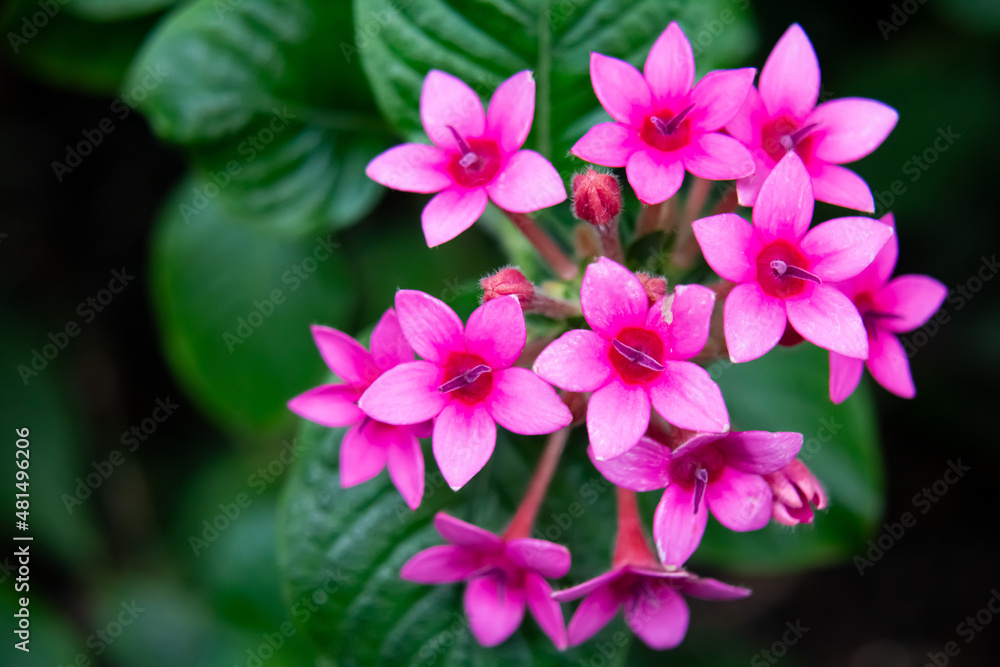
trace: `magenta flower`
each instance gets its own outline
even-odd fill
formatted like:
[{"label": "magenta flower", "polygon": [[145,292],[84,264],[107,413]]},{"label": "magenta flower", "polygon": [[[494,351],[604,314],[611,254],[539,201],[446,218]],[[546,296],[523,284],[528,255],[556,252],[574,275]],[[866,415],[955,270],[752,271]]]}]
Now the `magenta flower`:
[{"label": "magenta flower", "polygon": [[[859,382],[865,364],[878,383],[891,392],[904,398],[913,398],[916,392],[906,353],[896,334],[912,331],[926,323],[940,307],[947,295],[948,289],[937,280],[925,275],[909,274],[890,280],[898,258],[898,240],[893,236],[879,252],[872,264],[854,278],[836,285],[856,306],[866,329],[869,352],[867,362],[830,352],[830,397],[833,402],[839,404],[852,394]],[[894,219],[890,213],[880,220],[890,228],[894,228]]]},{"label": "magenta flower", "polygon": [[780,470],[764,475],[764,479],[768,482],[773,494],[772,515],[775,520],[787,526],[794,526],[800,523],[810,523],[814,520],[811,505],[820,510],[827,506],[827,497],[820,483],[801,460],[795,459]]},{"label": "magenta flower", "polygon": [[846,280],[857,275],[868,265],[893,234],[893,228],[868,218],[848,217],[831,220],[809,229],[814,206],[809,176],[798,154],[791,152],[777,164],[762,188],[752,212],[753,226],[737,214],[725,213],[694,221],[693,230],[707,262],[719,276],[737,284],[727,297],[724,307],[724,334],[732,362],[743,362],[758,358],[773,348],[783,334],[787,321],[805,340],[848,357],[864,359],[868,356],[868,345],[861,316],[848,298],[829,282]]},{"label": "magenta flower", "polygon": [[426,425],[396,426],[370,419],[358,406],[358,400],[371,383],[383,373],[399,364],[414,360],[413,351],[402,334],[395,312],[390,308],[383,315],[371,335],[371,354],[349,336],[335,329],[322,326],[312,326],[314,339],[326,364],[344,383],[320,385],[292,399],[288,403],[289,409],[304,418],[329,427],[350,427],[344,435],[340,450],[340,480],[343,488],[348,488],[372,479],[387,466],[392,481],[411,509],[416,509],[421,501],[424,489],[424,461],[418,438],[426,435]]},{"label": "magenta flower", "polygon": [[376,379],[361,397],[359,405],[373,419],[396,425],[416,424],[433,418],[433,453],[445,479],[454,491],[465,485],[489,460],[495,445],[497,423],[515,433],[530,435],[551,433],[569,424],[572,416],[553,388],[529,370],[512,367],[526,343],[526,328],[523,314],[516,295],[501,297],[488,301],[473,312],[466,327],[447,304],[420,291],[402,290],[396,293],[395,303],[401,329],[408,342],[424,360],[400,364]]},{"label": "magenta flower", "polygon": [[668,570],[656,562],[642,565],[619,564],[610,571],[577,586],[553,594],[555,601],[563,602],[584,598],[571,619],[568,629],[569,646],[574,646],[586,641],[614,618],[620,608],[624,607],[626,624],[651,648],[659,650],[674,648],[682,642],[688,628],[690,613],[684,595],[711,600],[737,599],[750,596],[751,590],[730,585],[711,578],[702,578],[683,570]]},{"label": "magenta flower", "polygon": [[570,392],[592,392],[586,416],[589,438],[598,459],[614,458],[632,447],[647,430],[652,407],[671,424],[687,429],[722,432],[729,429],[728,413],[719,388],[705,369],[687,360],[701,351],[707,340],[715,294],[702,285],[678,285],[672,294],[650,306],[646,292],[636,274],[610,259],[602,258],[586,268],[581,290],[581,304],[584,317],[593,330],[571,330],[544,349],[534,364],[534,371],[545,380]]},{"label": "magenta flower", "polygon": [[566,199],[566,190],[562,180],[550,162],[532,150],[520,150],[530,131],[534,115],[535,83],[531,71],[520,72],[503,83],[495,92],[486,113],[477,94],[461,80],[444,72],[432,69],[425,78],[421,93],[420,114],[424,128],[433,145],[409,143],[394,147],[373,159],[366,168],[366,174],[375,181],[393,189],[422,193],[438,193],[422,211],[422,226],[428,246],[433,247],[450,240],[470,227],[485,211],[488,198],[502,209],[517,213],[525,213],[556,205]]},{"label": "magenta flower", "polygon": [[483,646],[491,647],[502,643],[521,625],[526,605],[542,629],[561,651],[567,647],[567,637],[561,607],[552,597],[552,590],[545,578],[560,578],[566,575],[571,565],[571,554],[565,547],[543,540],[528,538],[505,540],[488,531],[439,512],[434,519],[436,528],[449,544],[429,548],[414,555],[401,569],[401,578],[417,583],[436,584],[466,581],[464,604],[472,633]]},{"label": "magenta flower", "polygon": [[763,528],[771,518],[772,492],[763,475],[780,470],[794,459],[802,445],[803,437],[799,433],[749,431],[724,434],[685,434],[685,439],[674,450],[648,437],[642,437],[636,445],[620,456],[601,462],[591,450],[591,459],[602,474],[614,484],[635,491],[665,490],[655,513],[653,535],[661,561],[667,565],[682,566],[699,545],[707,523],[708,509],[726,528],[741,532]]},{"label": "magenta flower", "polygon": [[660,203],[674,195],[681,186],[685,169],[697,177],[713,180],[726,180],[749,176],[753,171],[753,158],[740,142],[719,132],[738,112],[752,84],[756,70],[752,68],[714,71],[708,74],[693,88],[695,68],[691,44],[677,23],[673,21],[656,41],[646,61],[642,75],[629,63],[592,52],[590,68],[592,84],[599,101],[616,122],[601,123],[590,129],[571,149],[571,153],[584,160],[609,167],[625,167],[628,180],[640,200],[648,204]]},{"label": "magenta flower", "polygon": [[817,58],[809,39],[799,25],[793,24],[776,44],[761,71],[758,90],[752,86],[741,110],[725,127],[728,132],[751,150],[755,165],[755,172],[737,181],[738,200],[741,205],[753,206],[766,177],[787,152],[794,151],[802,158],[810,175],[815,198],[821,201],[871,213],[874,209],[873,197],[866,182],[854,172],[838,165],[855,161],[869,154],[883,142],[898,121],[898,114],[895,110],[877,101],[859,98],[842,98],[817,105],[820,89],[820,72]]}]

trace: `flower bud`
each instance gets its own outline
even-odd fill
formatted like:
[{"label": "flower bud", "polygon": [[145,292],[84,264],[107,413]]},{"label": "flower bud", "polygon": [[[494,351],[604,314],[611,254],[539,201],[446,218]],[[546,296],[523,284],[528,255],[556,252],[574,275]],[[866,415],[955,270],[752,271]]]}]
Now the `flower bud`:
[{"label": "flower bud", "polygon": [[620,188],[617,178],[613,174],[600,172],[590,168],[583,174],[578,174],[573,177],[572,187],[573,203],[573,213],[577,218],[598,226],[603,226],[617,221],[622,207],[622,200]]},{"label": "flower bud", "polygon": [[635,272],[646,293],[650,307],[662,298],[666,295],[667,283],[665,279],[661,277],[648,274],[644,272]]},{"label": "flower bud", "polygon": [[827,504],[826,496],[819,482],[802,461],[797,458],[783,468],[773,473],[764,475],[765,479],[771,487],[773,494],[772,514],[775,519],[785,525],[792,526],[802,523],[811,523],[813,519],[812,505],[817,509],[824,509]]},{"label": "flower bud", "polygon": [[483,304],[498,297],[512,295],[517,296],[522,310],[528,309],[533,302],[535,289],[532,283],[517,268],[507,267],[490,276],[481,279],[480,283],[484,292],[482,300]]}]

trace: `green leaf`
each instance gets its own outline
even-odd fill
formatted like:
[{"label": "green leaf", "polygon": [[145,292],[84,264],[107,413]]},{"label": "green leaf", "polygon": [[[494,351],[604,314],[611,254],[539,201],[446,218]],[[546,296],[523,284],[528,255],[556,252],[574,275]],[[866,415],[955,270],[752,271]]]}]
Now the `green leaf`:
[{"label": "green leaf", "polygon": [[153,295],[168,360],[190,395],[198,400],[202,408],[223,425],[245,429],[275,429],[291,417],[284,405],[291,397],[320,382],[325,371],[312,342],[308,326],[319,323],[343,328],[355,311],[358,297],[352,288],[344,254],[325,234],[298,240],[272,237],[226,215],[214,199],[197,199],[209,183],[191,177],[180,184],[166,204],[154,234],[152,257]]},{"label": "green leaf", "polygon": [[66,5],[67,10],[82,18],[94,21],[115,21],[143,16],[161,11],[175,4],[178,0],[73,0]]}]

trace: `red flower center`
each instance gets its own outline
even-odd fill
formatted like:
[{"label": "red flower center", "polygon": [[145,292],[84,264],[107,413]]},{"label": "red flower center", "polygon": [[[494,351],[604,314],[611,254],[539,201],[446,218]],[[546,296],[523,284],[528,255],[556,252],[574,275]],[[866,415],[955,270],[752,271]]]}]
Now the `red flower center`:
[{"label": "red flower center", "polygon": [[776,241],[762,250],[757,259],[757,276],[758,282],[765,293],[776,298],[785,299],[796,296],[805,290],[808,282],[820,284],[821,280],[814,274],[809,271],[809,265],[806,259],[795,247],[784,241]]},{"label": "red flower center", "polygon": [[485,139],[463,139],[454,128],[448,125],[459,147],[459,152],[452,154],[448,166],[448,171],[454,182],[466,188],[472,188],[484,186],[490,183],[500,170],[502,163],[502,155],[499,147],[494,141]]},{"label": "red flower center", "polygon": [[609,353],[609,359],[623,380],[629,384],[645,384],[656,378],[663,369],[663,344],[659,336],[645,329],[631,327],[625,329],[613,340]]},{"label": "red flower center", "polygon": [[810,124],[802,127],[795,121],[787,116],[781,116],[764,124],[762,128],[762,147],[769,157],[776,163],[790,151],[795,150],[804,161],[812,154],[814,133],[817,124]]},{"label": "red flower center", "polygon": [[481,402],[490,394],[493,385],[491,368],[478,356],[465,353],[452,353],[445,362],[441,384],[438,388],[439,392],[450,394],[467,405]]},{"label": "red flower center", "polygon": [[672,111],[663,111],[646,118],[640,130],[641,139],[648,145],[665,152],[675,151],[688,144],[691,131],[690,123],[687,118],[694,105],[692,104],[676,113]]}]

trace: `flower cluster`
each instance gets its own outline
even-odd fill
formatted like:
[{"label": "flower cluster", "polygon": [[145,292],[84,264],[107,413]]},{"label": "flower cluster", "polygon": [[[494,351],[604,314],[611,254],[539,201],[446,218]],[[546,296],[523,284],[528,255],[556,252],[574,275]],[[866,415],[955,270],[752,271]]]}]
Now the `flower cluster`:
[{"label": "flower cluster", "polygon": [[[487,464],[497,443],[497,425],[521,435],[549,435],[522,504],[500,536],[443,513],[434,522],[445,543],[415,554],[402,569],[402,578],[419,583],[466,583],[464,603],[473,635],[486,647],[502,643],[518,628],[527,609],[559,649],[586,641],[624,608],[626,624],[650,647],[666,650],[682,642],[690,617],[684,595],[718,600],[746,597],[751,591],[695,575],[684,567],[703,539],[709,512],[730,531],[757,531],[773,520],[788,526],[809,522],[829,502],[820,482],[800,459],[801,433],[732,430],[724,396],[704,365],[724,356],[737,363],[758,359],[778,345],[807,341],[830,352],[830,399],[837,404],[854,392],[865,364],[879,383],[904,398],[915,394],[908,361],[895,334],[921,326],[944,300],[945,287],[927,276],[890,277],[898,257],[894,220],[853,215],[811,225],[816,199],[871,214],[873,196],[864,181],[841,165],[863,157],[879,146],[897,122],[895,110],[873,100],[847,99],[819,103],[819,62],[802,28],[792,25],[769,56],[754,87],[755,68],[711,72],[696,83],[692,47],[679,26],[672,22],[653,45],[642,72],[624,61],[594,53],[589,64],[594,93],[612,120],[594,125],[572,148],[572,155],[600,166],[621,168],[642,205],[634,238],[659,230],[675,239],[670,261],[682,270],[700,255],[721,280],[708,285],[674,283],[628,266],[617,223],[625,210],[618,176],[589,168],[571,179],[580,261],[573,259],[527,215],[565,201],[564,179],[544,156],[524,148],[533,122],[535,85],[531,72],[519,72],[499,86],[485,112],[478,96],[458,78],[436,70],[426,74],[419,109],[430,144],[404,143],[373,159],[366,173],[389,188],[435,194],[422,213],[428,247],[450,240],[476,222],[491,200],[519,228],[563,283],[558,291],[537,285],[511,266],[483,279],[483,302],[464,323],[448,305],[422,292],[402,289],[371,335],[370,352],[344,333],[317,325],[313,335],[326,364],[341,381],[311,389],[288,403],[297,414],[329,427],[348,427],[340,451],[340,479],[345,488],[369,480],[385,468],[410,508],[418,507],[423,493],[424,459],[419,440],[430,436],[433,458],[451,489],[460,490]],[[574,424],[585,421],[592,465],[617,488],[618,526],[611,569],[587,582],[553,593],[550,581],[565,578],[572,560],[566,547],[531,537],[534,520]],[[663,491],[652,519],[652,549],[634,494]],[[732,193],[700,220],[712,180],[736,181]],[[529,342],[525,313],[547,318],[548,339]],[[681,218],[675,200],[687,172],[692,176]],[[567,626],[559,603],[582,599]],[[752,207],[749,220],[736,212],[737,204]]]}]

